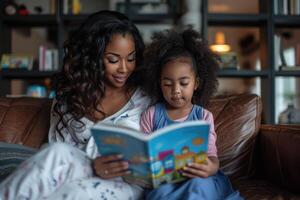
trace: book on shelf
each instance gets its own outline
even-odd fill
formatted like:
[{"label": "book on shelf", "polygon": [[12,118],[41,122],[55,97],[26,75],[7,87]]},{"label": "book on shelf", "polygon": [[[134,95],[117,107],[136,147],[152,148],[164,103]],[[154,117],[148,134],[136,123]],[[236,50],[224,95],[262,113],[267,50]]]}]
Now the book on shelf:
[{"label": "book on shelf", "polygon": [[81,0],[63,0],[63,14],[69,14],[76,15],[81,13],[82,9],[82,5]]},{"label": "book on shelf", "polygon": [[292,15],[299,15],[300,13],[300,0],[289,0],[288,4],[289,6],[289,14]]},{"label": "book on shelf", "polygon": [[277,14],[284,15],[299,15],[300,13],[300,0],[274,0],[274,14],[277,15]]},{"label": "book on shelf", "polygon": [[279,70],[282,71],[300,71],[300,66],[293,66],[283,65],[279,67]]},{"label": "book on shelf", "polygon": [[50,14],[55,14],[56,12],[56,0],[50,0]]},{"label": "book on shelf", "polygon": [[50,49],[44,46],[40,46],[39,49],[39,71],[54,71],[58,70],[59,61],[58,49]]},{"label": "book on shelf", "polygon": [[32,70],[33,64],[33,56],[28,55],[14,54],[3,54],[1,58],[1,62],[0,69],[23,69]]},{"label": "book on shelf", "polygon": [[136,184],[148,188],[157,188],[160,184],[179,182],[187,179],[181,173],[183,168],[187,163],[194,162],[200,163],[206,161],[206,154],[208,147],[208,141],[210,125],[204,121],[191,121],[171,125],[158,130],[150,134],[143,133],[139,131],[121,126],[102,124],[96,127],[91,128],[91,131],[97,145],[100,155],[123,154],[123,159],[129,161],[129,170],[131,170],[131,174],[125,176],[124,178],[127,182]]}]

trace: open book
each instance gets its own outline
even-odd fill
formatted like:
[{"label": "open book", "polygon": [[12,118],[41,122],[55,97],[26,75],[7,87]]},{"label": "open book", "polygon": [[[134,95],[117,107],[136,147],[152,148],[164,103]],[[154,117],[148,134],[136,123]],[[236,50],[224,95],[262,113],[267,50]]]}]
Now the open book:
[{"label": "open book", "polygon": [[103,125],[91,128],[91,131],[101,155],[122,154],[129,163],[129,168],[132,172],[129,176],[124,177],[126,181],[145,187],[151,188],[155,188],[164,183],[170,183],[177,182],[187,179],[181,175],[181,170],[188,162],[204,162],[206,159],[206,153],[208,146],[208,140],[210,125],[204,121],[190,121],[171,125],[158,130],[149,135],[132,129],[110,125],[103,124]]}]

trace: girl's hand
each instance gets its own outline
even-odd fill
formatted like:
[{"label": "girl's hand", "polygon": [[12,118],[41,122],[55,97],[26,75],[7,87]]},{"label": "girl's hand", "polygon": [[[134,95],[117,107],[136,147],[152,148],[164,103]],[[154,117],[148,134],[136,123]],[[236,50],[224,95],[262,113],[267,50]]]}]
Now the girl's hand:
[{"label": "girl's hand", "polygon": [[203,178],[206,178],[212,175],[216,174],[219,168],[219,162],[217,157],[208,157],[205,163],[189,163],[183,168],[183,172],[182,175],[191,178],[199,177]]},{"label": "girl's hand", "polygon": [[128,169],[129,165],[127,161],[121,160],[122,159],[122,155],[110,155],[108,156],[102,156],[98,157],[94,160],[93,165],[94,171],[96,175],[103,179],[109,179],[123,176],[131,173],[130,172]]}]

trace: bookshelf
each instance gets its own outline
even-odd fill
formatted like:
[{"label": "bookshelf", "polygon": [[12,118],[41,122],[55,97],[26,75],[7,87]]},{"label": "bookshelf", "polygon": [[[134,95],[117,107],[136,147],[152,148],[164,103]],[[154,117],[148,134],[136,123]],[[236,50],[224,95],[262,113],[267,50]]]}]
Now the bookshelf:
[{"label": "bookshelf", "polygon": [[[75,15],[69,9],[65,9],[66,2],[69,2],[73,0],[41,0],[43,3],[50,2],[53,7],[54,4],[54,11],[51,7],[48,12],[38,14],[31,12],[27,16],[22,16],[18,14],[12,15],[5,15],[3,11],[6,1],[0,1],[0,59],[3,54],[7,54],[14,53],[14,47],[19,45],[13,43],[17,40],[14,33],[16,29],[21,30],[25,29],[29,32],[31,32],[33,28],[48,35],[45,37],[51,37],[48,42],[52,48],[58,49],[59,61],[57,66],[61,66],[63,53],[63,43],[68,37],[69,32],[73,30],[91,13],[101,10],[116,10],[119,1],[113,1],[105,0],[101,1],[97,0],[81,1],[82,5],[82,12]],[[14,86],[13,82],[16,80],[19,82],[24,82],[23,89],[33,82],[42,85],[44,84],[44,80],[52,76],[56,72],[51,70],[45,71],[41,71],[38,69],[39,61],[38,51],[39,47],[35,44],[31,45],[27,45],[30,53],[35,54],[34,70],[18,69],[4,69],[0,70],[0,96],[10,95]],[[169,10],[165,13],[159,13],[153,14],[149,13],[143,14],[136,13],[131,11],[131,6],[135,4],[129,0],[125,0],[121,3],[125,5],[124,9],[124,13],[130,17],[137,25],[150,25],[162,23],[173,25],[178,16],[174,11],[174,1],[168,2]],[[33,1],[19,1],[23,3],[40,2],[35,0]],[[22,50],[16,53],[24,53],[26,49],[18,48]],[[115,2],[115,6],[111,5],[111,2]],[[27,7],[33,7],[31,4]],[[38,45],[44,45],[43,43]]]},{"label": "bookshelf", "polygon": [[[257,0],[251,1],[243,0],[239,1],[233,0],[202,0],[200,9],[201,33],[212,43],[214,34],[219,30],[229,33],[226,38],[236,50],[242,39],[235,37],[230,37],[231,33],[244,35],[249,32],[256,37],[252,40],[258,42],[258,50],[247,59],[243,59],[239,60],[240,67],[238,70],[232,69],[223,69],[218,72],[219,79],[224,82],[220,85],[221,91],[223,86],[232,86],[232,88],[226,90],[225,93],[254,92],[247,89],[239,89],[240,85],[247,84],[258,89],[253,91],[262,97],[263,105],[263,122],[272,124],[277,123],[278,113],[283,110],[278,108],[278,90],[285,81],[277,81],[280,79],[295,79],[300,86],[300,71],[280,71],[276,60],[278,56],[274,50],[277,48],[274,39],[274,35],[283,31],[281,30],[300,30],[300,15],[285,10],[284,12],[280,10],[274,11],[274,9],[278,9],[277,2],[280,0]],[[13,47],[14,35],[12,30],[15,28],[43,28],[47,30],[51,37],[51,43],[59,52],[59,67],[62,63],[62,49],[64,41],[68,37],[68,33],[84,19],[89,15],[88,10],[76,15],[71,14],[64,9],[64,4],[65,0],[46,0],[55,2],[55,13],[35,14],[25,16],[13,15],[11,16],[5,15],[0,11],[0,56],[5,53],[12,53]],[[130,0],[123,0],[123,12],[132,19],[141,30],[148,26],[151,28],[145,28],[146,32],[152,32],[152,28],[158,31],[167,28],[172,28],[180,23],[180,19],[184,15],[180,9],[182,2],[173,0],[167,1],[170,8],[167,13],[149,13],[141,14],[131,11],[132,6],[136,6],[135,2]],[[35,70],[31,71],[21,70],[2,70],[0,73],[0,96],[4,96],[11,93],[12,81],[16,79],[28,82],[39,82],[43,83],[45,79],[50,77],[56,72],[50,71],[41,71]],[[109,0],[102,1],[94,0],[92,5],[90,0],[89,3],[82,1],[80,2],[89,4],[89,9],[95,9],[90,12],[111,8]],[[242,9],[231,12],[221,10],[212,10],[213,5],[222,3],[227,5],[234,4]],[[250,61],[252,56],[259,61],[259,67],[248,66],[244,64]],[[245,13],[249,6],[254,1],[255,9]],[[0,9],[3,10],[4,1],[0,1]],[[296,37],[300,45],[300,38],[296,32]],[[286,105],[286,101],[282,99],[282,104]],[[247,50],[243,53],[247,54]]]},{"label": "bookshelf", "polygon": [[[248,30],[255,29],[259,36],[259,49],[258,58],[260,62],[260,67],[258,68],[247,69],[240,63],[241,67],[235,70],[227,69],[221,69],[219,72],[219,79],[237,79],[241,80],[254,79],[259,80],[259,85],[255,85],[259,88],[259,94],[262,98],[263,106],[263,122],[273,124],[278,123],[278,113],[283,111],[278,109],[278,91],[281,87],[277,80],[282,78],[289,79],[299,79],[297,83],[299,86],[300,82],[300,70],[290,71],[280,71],[275,61],[278,56],[273,48],[278,48],[274,43],[274,35],[278,33],[278,29],[285,29],[289,31],[293,29],[300,29],[300,15],[287,11],[284,13],[273,10],[277,8],[278,0],[256,0],[256,8],[249,13],[240,11],[232,12],[222,11],[212,8],[219,8],[222,6],[214,6],[217,4],[221,4],[232,3],[232,0],[218,1],[220,0],[203,0],[202,10],[203,14],[203,20],[202,18],[203,27],[202,32],[211,44],[213,40],[211,35],[216,30],[222,30],[226,32],[246,29]],[[297,90],[293,90],[295,96],[297,97]],[[244,1],[245,7],[250,2]],[[295,35],[299,40],[300,43],[300,36]],[[283,99],[281,103],[286,104]],[[282,0],[286,2],[290,0]],[[239,4],[240,1],[235,3]]]}]

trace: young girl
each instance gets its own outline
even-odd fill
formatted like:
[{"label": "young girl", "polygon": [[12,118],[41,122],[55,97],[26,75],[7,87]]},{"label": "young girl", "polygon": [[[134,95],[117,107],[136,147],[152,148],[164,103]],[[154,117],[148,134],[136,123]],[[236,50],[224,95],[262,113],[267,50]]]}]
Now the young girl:
[{"label": "young girl", "polygon": [[148,105],[149,99],[139,87],[141,83],[139,72],[143,56],[144,44],[137,28],[126,16],[120,13],[111,11],[101,11],[89,16],[66,42],[64,47],[65,55],[62,70],[56,77],[55,91],[56,95],[51,116],[49,138],[50,145],[40,151],[28,160],[22,163],[18,169],[0,184],[0,200],[34,199],[67,199],[71,200],[94,199],[139,199],[143,192],[142,188],[124,182],[121,177],[128,173],[128,163],[118,155],[98,156],[96,146],[89,129],[102,123],[120,124],[139,129],[140,115]]},{"label": "young girl", "polygon": [[210,128],[209,145],[207,153],[207,159],[204,164],[192,163],[188,164],[183,170],[183,175],[191,179],[182,183],[163,185],[157,189],[148,192],[147,199],[170,199],[174,200],[178,199],[240,199],[239,193],[234,191],[229,180],[223,173],[219,171],[219,161],[217,156],[216,139],[213,116],[209,111],[202,107],[207,103],[212,93],[216,90],[217,84],[216,73],[218,66],[215,58],[209,50],[207,44],[198,33],[192,30],[186,30],[181,33],[171,31],[167,31],[159,33],[154,36],[151,45],[147,48],[144,56],[146,65],[148,69],[147,73],[148,77],[148,92],[157,99],[158,103],[148,109],[142,114],[141,123],[141,127],[144,132],[150,133],[158,129],[171,124],[192,120],[206,120],[211,124]]}]

